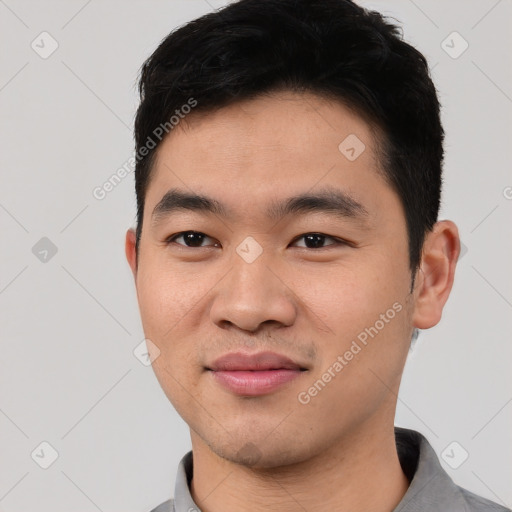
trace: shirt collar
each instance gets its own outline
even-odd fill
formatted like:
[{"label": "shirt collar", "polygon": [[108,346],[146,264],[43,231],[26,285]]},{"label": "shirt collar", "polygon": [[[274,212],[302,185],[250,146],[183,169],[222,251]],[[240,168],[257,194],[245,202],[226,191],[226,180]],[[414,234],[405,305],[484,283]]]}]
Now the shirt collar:
[{"label": "shirt collar", "polygon": [[[437,512],[444,509],[454,512],[466,512],[464,499],[459,489],[441,466],[435,452],[425,437],[416,431],[395,427],[395,435],[398,454],[402,468],[411,483],[408,490],[393,512]],[[193,470],[192,451],[189,451],[180,461],[177,472],[173,508],[173,512],[201,511],[192,498],[190,492],[190,482],[192,478]]]},{"label": "shirt collar", "polygon": [[450,510],[450,512],[467,512],[464,498],[460,490],[442,467],[434,450],[425,437],[416,431],[395,427],[395,436],[398,455],[404,472],[410,481],[408,490],[393,512],[437,512],[441,510]]}]

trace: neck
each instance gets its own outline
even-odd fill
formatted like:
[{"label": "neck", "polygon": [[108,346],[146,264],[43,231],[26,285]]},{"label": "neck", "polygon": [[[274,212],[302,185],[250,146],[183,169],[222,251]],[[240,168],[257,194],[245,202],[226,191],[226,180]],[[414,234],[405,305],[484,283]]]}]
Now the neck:
[{"label": "neck", "polygon": [[271,468],[252,468],[239,465],[218,456],[196,435],[192,432],[193,462],[194,468],[191,489],[192,498],[203,512],[255,512],[273,510],[284,512],[294,512],[301,509],[313,512],[329,509],[339,511],[360,511],[391,512],[398,504],[407,490],[409,483],[402,471],[396,449],[393,424],[387,430],[371,428],[372,432],[359,428],[357,432],[346,436],[326,451],[306,460],[291,465]]}]

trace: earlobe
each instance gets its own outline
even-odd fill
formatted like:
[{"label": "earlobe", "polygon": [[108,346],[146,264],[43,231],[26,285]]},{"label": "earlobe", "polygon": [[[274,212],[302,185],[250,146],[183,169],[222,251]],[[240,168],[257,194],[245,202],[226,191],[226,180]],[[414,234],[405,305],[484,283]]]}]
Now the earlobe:
[{"label": "earlobe", "polygon": [[132,228],[127,230],[125,242],[125,251],[126,257],[132,271],[134,278],[136,278],[137,270],[137,265],[136,242],[136,234],[134,229]]},{"label": "earlobe", "polygon": [[443,308],[452,289],[456,265],[460,250],[460,243],[457,226],[451,221],[446,220],[437,222],[431,232],[427,234],[423,247],[421,262],[416,278],[416,283],[414,292],[415,298],[415,304],[413,318],[413,326],[421,329],[426,329],[434,326],[440,321]]}]

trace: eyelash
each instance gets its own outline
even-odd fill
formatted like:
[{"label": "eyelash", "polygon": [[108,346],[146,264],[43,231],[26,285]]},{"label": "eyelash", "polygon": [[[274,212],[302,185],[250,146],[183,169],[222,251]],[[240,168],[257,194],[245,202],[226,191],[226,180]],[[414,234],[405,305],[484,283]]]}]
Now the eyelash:
[{"label": "eyelash", "polygon": [[[342,245],[352,246],[352,244],[347,241],[322,233],[318,232],[309,232],[301,235],[295,238],[292,243],[304,238],[309,235],[316,235],[322,237],[326,239],[330,239],[335,242],[326,246],[318,248],[309,248],[302,245],[300,248],[318,251],[324,249],[326,249],[330,247],[334,247]],[[175,243],[178,245],[187,249],[198,249],[205,248],[205,246],[194,247],[190,247],[184,244],[178,244],[175,240],[185,235],[190,233],[194,234],[203,235],[208,238],[212,238],[204,233],[191,230],[180,232],[165,239],[165,243],[168,245]],[[215,247],[219,246],[216,243],[214,246]]]}]

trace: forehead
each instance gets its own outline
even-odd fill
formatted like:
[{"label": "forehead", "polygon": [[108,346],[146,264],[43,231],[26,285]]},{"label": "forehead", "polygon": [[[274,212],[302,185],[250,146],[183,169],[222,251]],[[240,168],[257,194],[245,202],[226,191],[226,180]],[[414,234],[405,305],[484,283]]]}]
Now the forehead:
[{"label": "forehead", "polygon": [[[339,145],[348,135],[356,135],[363,141],[367,150],[365,157],[373,156],[378,130],[359,115],[339,101],[320,96],[309,92],[276,91],[263,94],[253,99],[236,102],[223,108],[204,112],[197,110],[184,117],[176,127],[160,145],[157,152],[164,153],[169,146],[181,146],[184,151],[189,150],[191,145],[195,145],[194,155],[189,153],[186,157],[199,159],[207,151],[213,158],[217,153],[225,155],[236,149],[254,157],[256,152],[264,156],[263,151],[280,152],[284,154],[291,152],[298,157],[308,154],[315,158],[318,152],[331,153],[339,158]],[[306,146],[302,144],[306,138],[312,142]],[[184,135],[188,138],[189,145],[185,144]],[[210,152],[215,145],[215,153]],[[173,147],[173,151],[181,149]]]},{"label": "forehead", "polygon": [[231,196],[233,203],[249,208],[252,200],[278,194],[282,191],[303,193],[318,186],[341,186],[349,193],[353,188],[383,185],[376,150],[375,130],[362,118],[342,104],[310,93],[298,93],[283,91],[260,96],[254,99],[235,103],[211,112],[193,112],[184,118],[159,145],[146,199],[147,203],[156,204],[167,190],[177,186],[198,193]]}]

